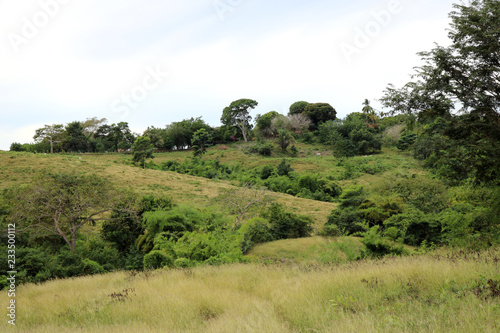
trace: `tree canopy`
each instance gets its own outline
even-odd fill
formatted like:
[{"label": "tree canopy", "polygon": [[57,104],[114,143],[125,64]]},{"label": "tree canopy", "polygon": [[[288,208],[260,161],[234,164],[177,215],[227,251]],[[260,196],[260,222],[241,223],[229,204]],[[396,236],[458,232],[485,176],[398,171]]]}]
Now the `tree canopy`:
[{"label": "tree canopy", "polygon": [[238,99],[240,100],[233,101],[228,107],[224,108],[221,120],[222,123],[227,126],[237,126],[241,131],[241,133],[246,143],[248,140],[247,136],[248,132],[251,127],[250,122],[252,118],[249,113],[249,109],[254,109],[258,104],[258,102],[254,100],[248,99]]},{"label": "tree canopy", "polygon": [[307,105],[302,113],[308,117],[311,121],[311,129],[317,129],[319,124],[322,122],[325,122],[329,120],[336,120],[336,111],[330,104],[326,103],[313,103]]},{"label": "tree canopy", "polygon": [[73,253],[75,249],[77,236],[80,229],[86,224],[100,220],[107,219],[106,214],[113,209],[122,194],[110,182],[96,175],[84,175],[69,173],[43,173],[32,181],[30,185],[12,190],[7,196],[12,213],[9,220],[18,224],[20,230],[32,230],[40,236],[55,234],[63,238]]}]

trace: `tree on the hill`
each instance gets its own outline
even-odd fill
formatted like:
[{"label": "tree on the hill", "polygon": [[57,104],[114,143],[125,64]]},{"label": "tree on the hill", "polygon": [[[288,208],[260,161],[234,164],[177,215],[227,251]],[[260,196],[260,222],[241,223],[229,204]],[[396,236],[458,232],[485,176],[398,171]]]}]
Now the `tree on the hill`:
[{"label": "tree on the hill", "polygon": [[88,140],[92,139],[94,135],[94,134],[100,126],[107,122],[107,119],[105,118],[98,119],[97,117],[92,117],[94,118],[88,118],[83,122],[81,124],[83,128],[83,132]]},{"label": "tree on the hill", "polygon": [[311,129],[317,130],[319,123],[328,121],[329,120],[336,120],[336,111],[330,104],[326,103],[313,103],[307,105],[302,113],[308,117],[311,121]]},{"label": "tree on the hill", "polygon": [[303,114],[292,114],[288,116],[289,120],[289,126],[292,131],[296,133],[300,133],[309,128],[311,124],[311,122],[309,118]]},{"label": "tree on the hill", "polygon": [[277,132],[277,136],[276,141],[283,152],[285,152],[290,144],[295,142],[294,138],[290,132],[286,129],[279,129]]},{"label": "tree on the hill", "polygon": [[247,136],[248,132],[251,127],[250,122],[252,118],[249,113],[249,109],[254,109],[258,105],[257,101],[249,99],[238,99],[240,100],[233,101],[228,107],[224,108],[221,120],[222,123],[227,126],[236,126],[240,129],[243,136],[245,142],[249,142]]},{"label": "tree on the hill", "polygon": [[194,133],[192,140],[193,147],[195,156],[199,156],[203,155],[206,151],[207,147],[209,146],[212,140],[210,133],[205,129],[203,128]]},{"label": "tree on the hill", "polygon": [[300,101],[293,103],[289,108],[289,115],[300,114],[304,111],[306,107],[309,103],[304,101]]},{"label": "tree on the hill", "polygon": [[41,142],[45,140],[50,143],[50,153],[53,154],[54,152],[54,143],[59,143],[63,140],[64,129],[63,125],[57,124],[53,125],[45,125],[45,127],[36,130],[36,133],[34,137],[35,142]]},{"label": "tree on the hill", "polygon": [[[416,69],[416,73],[412,76],[415,80],[398,89],[391,85],[387,87],[381,100],[384,106],[391,109],[390,113],[407,113],[418,115],[419,122],[426,123],[427,127],[416,140],[415,157],[427,159],[427,164],[439,168],[440,173],[448,178],[459,181],[470,178],[476,181],[497,182],[500,177],[499,171],[500,129],[500,2],[496,0],[472,0],[469,5],[454,4],[455,10],[450,13],[452,23],[449,33],[452,45],[444,47],[438,45],[430,51],[418,53],[426,63]],[[456,107],[461,107],[460,114],[454,115],[450,112]]]},{"label": "tree on the hill", "polygon": [[88,146],[87,139],[83,131],[83,127],[81,123],[77,121],[70,123],[66,126],[65,133],[65,137],[63,145],[66,151],[77,152],[82,152],[86,151]]},{"label": "tree on the hill", "polygon": [[274,118],[276,118],[280,114],[276,111],[271,111],[262,115],[258,114],[256,117],[256,130],[262,134],[264,136],[268,137],[272,135],[271,125]]},{"label": "tree on the hill", "polygon": [[107,219],[106,213],[112,210],[122,194],[108,181],[95,175],[82,175],[67,173],[44,173],[33,180],[28,186],[16,188],[7,193],[11,211],[9,221],[18,225],[20,231],[32,231],[32,234],[41,237],[55,234],[63,238],[70,248],[71,253],[75,251],[77,237],[80,229],[86,224]]},{"label": "tree on the hill", "polygon": [[366,100],[362,103],[363,106],[362,111],[364,115],[365,113],[366,119],[368,124],[375,124],[377,117],[375,113],[375,109],[370,105],[370,101],[368,99],[364,99]]},{"label": "tree on the hill", "polygon": [[153,154],[154,148],[149,137],[141,136],[135,140],[135,141],[133,145],[133,161],[137,163],[139,161],[143,168],[145,168],[145,160],[148,158],[154,158]]}]

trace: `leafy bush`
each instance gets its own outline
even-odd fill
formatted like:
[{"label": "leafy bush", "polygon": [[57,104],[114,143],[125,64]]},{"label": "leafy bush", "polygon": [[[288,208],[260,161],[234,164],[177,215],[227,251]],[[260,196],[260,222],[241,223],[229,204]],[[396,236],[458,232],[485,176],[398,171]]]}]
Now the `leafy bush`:
[{"label": "leafy bush", "polygon": [[313,230],[313,220],[309,217],[286,212],[280,204],[272,204],[268,210],[262,215],[269,220],[271,234],[275,240],[293,238],[308,237]]},{"label": "leafy bush", "polygon": [[384,238],[380,233],[379,226],[374,226],[367,231],[361,241],[363,243],[364,247],[360,256],[364,257],[379,258],[388,255],[399,255],[406,254],[407,252],[402,245]]},{"label": "leafy bush", "polygon": [[288,163],[287,163],[286,159],[283,159],[281,163],[278,165],[277,170],[277,174],[280,176],[289,176],[289,174],[294,170],[290,167],[292,166]]},{"label": "leafy bush", "polygon": [[265,180],[269,178],[273,173],[275,168],[273,166],[269,165],[264,165],[260,172],[260,178],[263,180]]},{"label": "leafy bush", "polygon": [[396,147],[401,150],[406,150],[412,145],[413,145],[417,138],[417,134],[413,133],[405,133],[397,140]]},{"label": "leafy bush", "polygon": [[147,269],[155,269],[162,268],[166,266],[171,267],[173,267],[174,261],[172,257],[168,255],[161,251],[155,250],[154,250],[144,256],[144,268]]},{"label": "leafy bush", "polygon": [[87,275],[100,274],[102,274],[106,272],[106,271],[100,264],[95,261],[86,258],[82,260],[83,268],[83,273]]},{"label": "leafy bush", "polygon": [[258,143],[251,147],[250,147],[248,151],[251,153],[256,153],[263,156],[272,156],[273,146],[271,143],[261,143],[263,144]]}]

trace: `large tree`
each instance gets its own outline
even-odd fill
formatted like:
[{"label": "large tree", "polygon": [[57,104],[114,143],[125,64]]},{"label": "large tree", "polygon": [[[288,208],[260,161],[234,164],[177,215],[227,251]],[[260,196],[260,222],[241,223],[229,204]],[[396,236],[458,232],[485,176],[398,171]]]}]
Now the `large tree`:
[{"label": "large tree", "polygon": [[54,144],[62,142],[63,139],[64,129],[63,125],[59,124],[53,125],[46,125],[42,128],[36,130],[36,133],[33,139],[37,142],[48,141],[50,144],[50,153],[53,154],[54,152]]},{"label": "large tree", "polygon": [[228,107],[224,108],[221,120],[222,123],[227,126],[235,126],[240,129],[244,139],[246,143],[248,140],[247,134],[251,127],[250,122],[252,118],[249,113],[249,109],[253,109],[259,104],[255,100],[247,99],[238,99],[240,100],[233,101]]},{"label": "large tree", "polygon": [[63,146],[66,151],[77,152],[85,152],[88,147],[88,143],[87,138],[84,133],[84,129],[81,123],[77,121],[70,123],[66,126],[65,133],[65,137]]},{"label": "large tree", "polygon": [[297,114],[301,114],[305,109],[309,103],[305,101],[300,101],[293,103],[289,108],[289,115]]},{"label": "large tree", "polygon": [[11,222],[18,224],[18,230],[23,231],[29,230],[40,237],[54,234],[63,238],[70,248],[71,252],[75,251],[77,236],[80,229],[85,225],[100,220],[109,219],[107,213],[111,211],[124,193],[115,188],[109,181],[95,175],[84,175],[68,173],[44,173],[37,177],[27,186],[14,189],[7,193],[12,213],[9,218]]},{"label": "large tree", "polygon": [[[427,164],[435,167],[440,174],[453,181],[460,182],[469,179],[475,182],[499,182],[500,144],[500,2],[496,0],[472,0],[469,5],[454,4],[454,11],[450,12],[451,26],[449,33],[451,44],[446,47],[437,45],[431,51],[418,53],[424,61],[424,65],[416,68],[416,73],[412,76],[413,81],[398,89],[391,85],[386,89],[381,100],[384,106],[390,109],[389,113],[405,113],[418,115],[419,122],[427,124],[420,133],[414,148],[415,157],[425,159]],[[451,113],[455,109],[459,109],[457,114]]]},{"label": "large tree", "polygon": [[452,21],[448,36],[451,40],[451,45],[447,47],[437,45],[433,50],[419,53],[426,64],[416,68],[416,73],[412,76],[416,80],[407,84],[402,89],[397,89],[390,84],[381,100],[385,107],[391,108],[393,112],[403,112],[410,113],[431,112],[441,115],[445,114],[456,106],[461,107],[463,112],[476,114],[481,117],[486,117],[498,126],[500,121],[500,2],[496,0],[473,0],[469,6],[457,4],[454,5],[455,10],[449,14]]},{"label": "large tree", "polygon": [[311,121],[311,129],[315,130],[321,122],[325,122],[329,120],[336,120],[336,111],[330,104],[326,103],[313,103],[307,105],[302,113],[308,117]]}]

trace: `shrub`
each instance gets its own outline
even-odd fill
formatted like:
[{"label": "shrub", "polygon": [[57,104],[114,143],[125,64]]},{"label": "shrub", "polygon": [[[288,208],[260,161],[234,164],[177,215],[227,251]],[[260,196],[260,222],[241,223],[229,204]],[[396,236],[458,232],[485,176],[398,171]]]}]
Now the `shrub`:
[{"label": "shrub", "polygon": [[262,215],[269,220],[271,233],[276,240],[282,239],[293,238],[308,237],[312,231],[313,220],[309,217],[286,212],[280,204],[272,204],[268,210]]},{"label": "shrub", "polygon": [[291,166],[284,158],[281,163],[278,165],[277,170],[277,174],[280,176],[288,176],[293,170],[291,167]]},{"label": "shrub", "polygon": [[194,264],[190,259],[184,258],[179,258],[174,261],[174,266],[177,268],[184,268],[193,267],[194,265]]},{"label": "shrub", "polygon": [[173,267],[174,262],[172,257],[168,255],[161,251],[155,250],[154,250],[144,256],[144,262],[143,260],[144,268],[147,269],[156,269],[161,268],[166,266],[171,267]]},{"label": "shrub", "polygon": [[260,172],[260,178],[264,180],[268,179],[273,173],[274,171],[274,167],[270,165],[264,165]]},{"label": "shrub", "polygon": [[95,261],[88,259],[84,259],[82,260],[83,268],[83,273],[92,275],[95,274],[102,274],[106,271],[100,264]]},{"label": "shrub", "polygon": [[407,253],[407,252],[402,245],[395,242],[387,239],[382,236],[379,231],[379,226],[374,226],[367,231],[361,241],[363,243],[364,247],[361,254],[362,257],[366,257],[379,258],[388,255],[401,255]]},{"label": "shrub", "polygon": [[412,145],[413,145],[417,138],[417,134],[413,133],[406,133],[403,135],[397,140],[396,147],[401,150],[406,150]]},{"label": "shrub", "polygon": [[19,143],[13,142],[15,143],[12,143],[10,147],[10,151],[17,152],[26,151],[23,149],[23,145],[22,145]]}]

